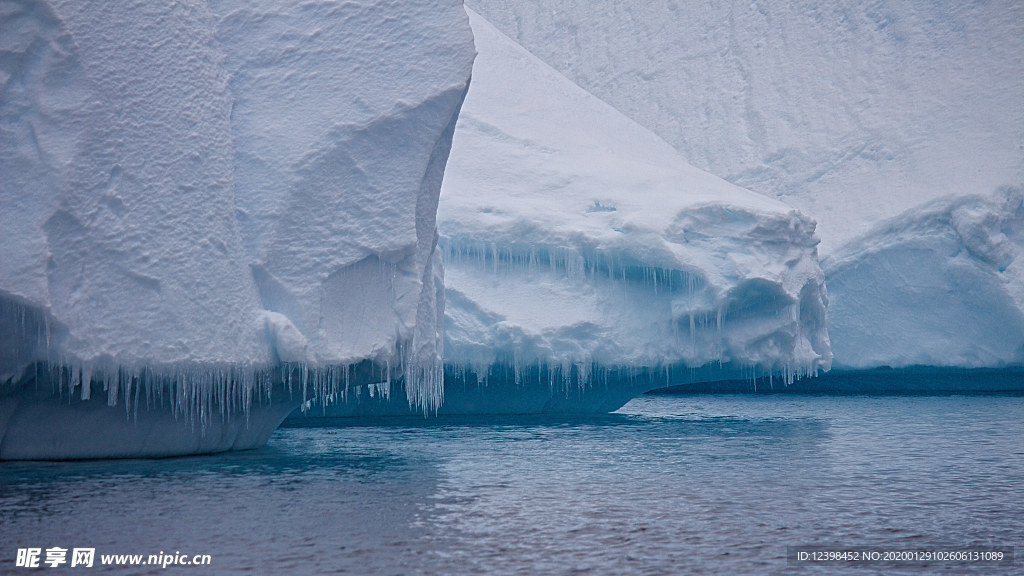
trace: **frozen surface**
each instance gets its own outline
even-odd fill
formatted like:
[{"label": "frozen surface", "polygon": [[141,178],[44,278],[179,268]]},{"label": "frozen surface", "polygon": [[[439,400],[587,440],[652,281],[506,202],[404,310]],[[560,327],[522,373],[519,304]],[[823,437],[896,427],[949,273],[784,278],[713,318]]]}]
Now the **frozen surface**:
[{"label": "frozen surface", "polygon": [[26,367],[42,362],[61,374],[57,380],[87,401],[93,388],[106,390],[109,404],[133,384],[159,382],[186,403],[203,402],[222,386],[232,398],[253,398],[281,361],[293,366],[305,393],[314,387],[323,396],[366,363],[391,376],[408,378],[409,402],[428,407],[440,402],[440,326],[442,277],[436,245],[435,209],[455,122],[466,88],[475,51],[461,2],[356,2],[284,5],[274,2],[201,2],[185,5],[53,2],[22,0],[0,6],[0,226],[4,256],[0,260],[0,386],[18,386]]},{"label": "frozen surface", "polygon": [[583,90],[470,12],[478,53],[472,85],[460,115],[437,218],[446,267],[445,364],[483,381],[499,372],[511,384],[530,378],[561,386],[606,385],[609,379],[629,381],[631,375],[656,374],[660,386],[668,378],[685,378],[690,370],[711,366],[723,372],[774,373],[790,379],[828,366],[831,357],[824,319],[825,299],[813,221],[775,200],[742,189],[687,164],[666,142]]},{"label": "frozen surface", "polygon": [[443,308],[443,272],[440,267],[435,219],[439,191],[457,115],[466,91],[474,54],[471,34],[460,2],[378,2],[281,5],[277,2],[232,2],[213,2],[218,18],[217,35],[234,100],[231,126],[235,144],[236,202],[240,233],[250,259],[254,281],[266,323],[277,359],[317,366],[353,365],[367,358],[410,380],[407,390],[412,405],[434,407],[441,401],[441,316]]},{"label": "frozen surface", "polygon": [[977,2],[903,2],[894,0],[822,2],[762,0],[750,2],[622,2],[611,0],[470,0],[467,4],[537,56],[586,89],[669,141],[694,165],[747,188],[784,200],[817,221],[823,255],[865,232],[877,222],[936,198],[954,194],[988,193],[1000,186],[1024,184],[1024,3],[1009,1]]},{"label": "frozen surface", "polygon": [[934,201],[883,223],[864,236],[845,245],[823,261],[829,293],[829,328],[837,367],[853,368],[925,366],[998,367],[1024,364],[1024,192],[1009,188],[992,195],[959,197]]},{"label": "frozen surface", "polygon": [[1020,272],[1014,260],[1024,249],[1017,193],[999,191],[1024,188],[1024,4],[1017,2],[789,2],[633,3],[569,0],[469,0],[469,5],[545,62],[667,140],[694,165],[747,188],[782,200],[817,221],[821,256],[827,257],[828,327],[838,368],[927,365],[995,368],[1024,362]]}]

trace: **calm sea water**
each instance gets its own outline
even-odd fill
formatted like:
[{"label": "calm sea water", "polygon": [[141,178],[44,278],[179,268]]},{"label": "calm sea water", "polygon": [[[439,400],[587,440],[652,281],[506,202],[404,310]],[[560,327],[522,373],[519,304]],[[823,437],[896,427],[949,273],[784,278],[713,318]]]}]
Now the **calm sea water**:
[{"label": "calm sea water", "polygon": [[[133,567],[122,571],[143,574],[835,574],[1015,574],[1024,573],[1024,398],[1019,396],[859,397],[724,395],[638,398],[614,415],[582,419],[417,419],[370,426],[283,428],[263,450],[226,455],[162,460],[67,463],[0,463],[0,573],[34,573],[15,566],[18,547],[93,547],[101,554],[210,554],[211,566]],[[1019,557],[1012,566],[950,564],[818,566],[786,564],[787,546],[819,545],[909,549],[976,546],[1014,546]],[[65,567],[39,573],[95,574],[112,572],[109,568]]]}]

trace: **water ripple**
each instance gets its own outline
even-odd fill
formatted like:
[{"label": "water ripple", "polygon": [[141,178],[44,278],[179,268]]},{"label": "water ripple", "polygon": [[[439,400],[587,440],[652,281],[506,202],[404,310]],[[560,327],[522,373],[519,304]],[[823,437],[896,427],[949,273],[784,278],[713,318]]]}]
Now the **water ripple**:
[{"label": "water ripple", "polygon": [[[786,566],[786,545],[913,546],[1024,545],[1024,397],[810,397],[693,396],[640,398],[607,418],[435,418],[284,428],[262,450],[217,456],[141,461],[0,464],[0,572],[11,570],[18,547],[96,547],[98,553],[152,554],[177,551],[213,555],[212,574],[305,574],[835,574],[842,566]],[[1011,574],[1014,567],[932,566],[943,573]],[[921,567],[885,567],[885,573],[921,573]],[[875,568],[845,567],[847,574],[869,574]],[[136,567],[124,573],[164,573]]]}]

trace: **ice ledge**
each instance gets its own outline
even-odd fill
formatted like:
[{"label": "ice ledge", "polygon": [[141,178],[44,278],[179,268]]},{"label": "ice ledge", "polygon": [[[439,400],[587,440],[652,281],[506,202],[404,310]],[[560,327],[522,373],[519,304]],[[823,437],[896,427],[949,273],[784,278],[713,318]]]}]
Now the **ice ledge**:
[{"label": "ice ledge", "polygon": [[[411,377],[408,400],[428,408],[440,402],[442,274],[436,248],[436,207],[455,123],[470,76],[475,49],[461,0],[391,2],[383,0],[288,4],[272,0],[200,2],[178,11],[157,3],[78,3],[59,0],[14,0],[0,9],[0,175],[0,238],[0,379],[7,445],[31,446],[31,435],[52,424],[66,436],[75,433],[63,420],[111,434],[106,452],[98,438],[66,438],[83,451],[41,449],[35,457],[163,455],[244,447],[265,438],[277,416],[278,390],[306,389],[280,408],[286,412],[305,398],[328,398],[347,374],[368,362],[378,371]],[[272,402],[261,417],[263,398]]]}]

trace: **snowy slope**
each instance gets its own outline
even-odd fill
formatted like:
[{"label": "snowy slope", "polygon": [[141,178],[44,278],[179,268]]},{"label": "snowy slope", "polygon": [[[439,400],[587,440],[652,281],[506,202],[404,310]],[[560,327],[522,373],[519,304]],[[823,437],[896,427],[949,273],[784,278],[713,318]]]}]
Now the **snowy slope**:
[{"label": "snowy slope", "polygon": [[935,198],[956,194],[986,194],[1001,186],[1024,184],[1024,3],[1005,0],[988,2],[808,1],[619,2],[612,0],[470,0],[467,4],[548,64],[670,142],[694,165],[754,191],[779,198],[817,220],[823,256],[879,222]]},{"label": "snowy slope", "polygon": [[[162,389],[177,413],[198,415],[208,425],[215,410],[246,410],[257,395],[267,398],[273,385],[288,379],[325,390],[354,375],[376,370],[410,377],[410,403],[430,406],[440,400],[440,271],[437,266],[435,210],[454,125],[468,81],[474,53],[462,3],[365,1],[286,5],[275,2],[97,3],[21,0],[0,6],[0,236],[4,241],[0,268],[0,383],[6,390],[37,377],[42,366],[44,379],[86,401],[102,386],[111,405],[144,387]],[[13,440],[7,424],[22,422],[8,397],[0,414],[1,457]]]},{"label": "snowy slope", "polygon": [[446,364],[462,368],[480,379],[507,369],[519,384],[525,377],[582,386],[609,380],[608,369],[652,370],[664,384],[664,367],[713,367],[721,373],[807,374],[829,365],[830,353],[824,322],[824,294],[812,221],[783,204],[740,188],[687,164],[667,143],[572,83],[470,12],[478,52],[473,81],[459,120],[437,217],[446,264]]},{"label": "snowy slope", "polygon": [[994,195],[958,197],[938,200],[883,223],[858,240],[852,241],[823,261],[829,293],[829,323],[837,367],[852,368],[927,366],[950,366],[970,368],[1024,365],[1024,193],[1019,189],[1005,189]]}]

